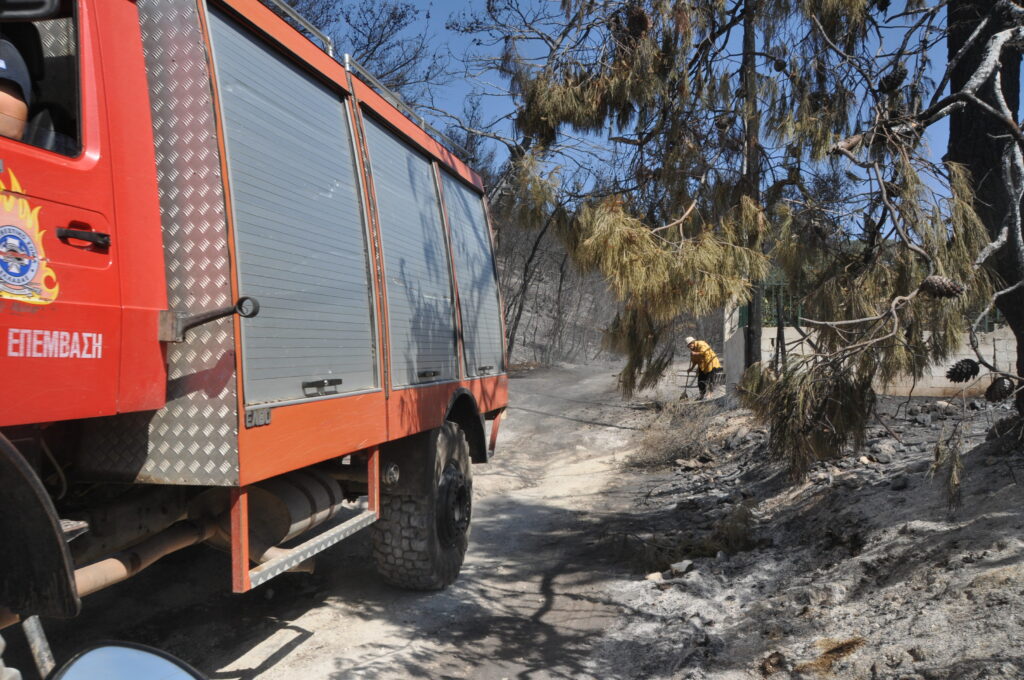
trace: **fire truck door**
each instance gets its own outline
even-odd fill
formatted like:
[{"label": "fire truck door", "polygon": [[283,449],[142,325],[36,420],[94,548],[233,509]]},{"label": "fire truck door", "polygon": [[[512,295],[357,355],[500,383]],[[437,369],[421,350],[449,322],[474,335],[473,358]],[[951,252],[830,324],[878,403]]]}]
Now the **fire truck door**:
[{"label": "fire truck door", "polygon": [[73,16],[32,24],[15,43],[26,58],[33,80],[27,129],[20,140],[0,137],[0,377],[0,426],[116,414],[121,324],[121,297],[117,266],[118,241],[113,229],[112,177],[103,114],[95,38],[87,3],[82,2]]}]

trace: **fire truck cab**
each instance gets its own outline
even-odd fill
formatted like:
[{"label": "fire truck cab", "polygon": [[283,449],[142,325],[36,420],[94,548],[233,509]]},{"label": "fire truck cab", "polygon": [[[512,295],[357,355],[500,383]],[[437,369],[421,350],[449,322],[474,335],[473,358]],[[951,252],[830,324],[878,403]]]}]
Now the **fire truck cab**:
[{"label": "fire truck cab", "polygon": [[0,82],[4,81],[3,49],[15,48],[30,74],[25,131],[20,138],[0,137],[0,541],[0,603],[9,616],[76,614],[80,597],[132,575],[170,551],[203,542],[230,553],[234,591],[243,592],[285,571],[309,569],[313,555],[365,526],[371,528],[378,571],[392,584],[416,589],[441,589],[455,580],[464,557],[472,508],[472,464],[489,460],[507,401],[504,336],[492,241],[481,180],[434,131],[361,68],[295,29],[282,15],[303,22],[282,2],[278,13],[256,0],[21,0],[0,11]]}]

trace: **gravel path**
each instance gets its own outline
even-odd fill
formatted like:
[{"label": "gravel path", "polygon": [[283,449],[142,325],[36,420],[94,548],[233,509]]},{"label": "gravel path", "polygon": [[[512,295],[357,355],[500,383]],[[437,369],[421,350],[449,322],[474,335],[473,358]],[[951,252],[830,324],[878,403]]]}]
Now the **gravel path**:
[{"label": "gravel path", "polygon": [[[630,493],[605,493],[631,443],[652,414],[622,403],[615,394],[615,366],[585,368],[537,370],[511,380],[511,412],[503,424],[497,455],[489,465],[475,466],[475,505],[469,557],[458,582],[445,592],[426,594],[399,591],[382,584],[371,567],[367,537],[359,535],[319,556],[316,574],[286,574],[245,595],[231,595],[227,556],[201,546],[170,556],[133,580],[87,598],[82,616],[72,622],[45,622],[58,660],[98,638],[130,640],[156,645],[192,663],[215,680],[312,680],[320,678],[566,678],[609,677],[589,664],[595,642],[621,610],[603,595],[606,582],[623,574],[600,540],[608,515],[631,506]],[[19,631],[6,635],[13,650],[7,659],[22,659],[24,641]]]}]

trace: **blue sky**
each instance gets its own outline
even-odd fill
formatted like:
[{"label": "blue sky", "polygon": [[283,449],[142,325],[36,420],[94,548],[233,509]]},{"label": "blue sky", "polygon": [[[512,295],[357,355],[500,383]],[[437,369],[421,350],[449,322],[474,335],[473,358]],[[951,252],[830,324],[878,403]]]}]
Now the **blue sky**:
[{"label": "blue sky", "polygon": [[[423,2],[417,3],[425,8],[429,7],[431,15],[429,25],[430,31],[436,36],[439,43],[447,47],[456,59],[464,55],[467,50],[479,51],[483,48],[473,46],[469,37],[446,29],[445,25],[451,16],[467,11],[480,10],[485,6],[483,0],[438,0],[434,2]],[[464,79],[456,78],[437,99],[437,106],[455,114],[460,114],[464,102],[474,89],[475,84]],[[496,119],[508,113],[512,109],[511,102],[504,99],[491,96],[481,100],[485,119]]]},{"label": "blue sky", "polygon": [[[418,6],[430,10],[429,28],[440,44],[446,45],[456,57],[470,49],[480,50],[481,48],[471,46],[469,38],[446,29],[445,24],[451,15],[465,11],[482,9],[486,0],[435,0],[431,2],[417,2]],[[461,111],[462,103],[473,89],[473,84],[464,80],[455,79],[438,98],[438,106],[456,114]],[[929,129],[926,137],[931,159],[937,161],[945,154],[948,136],[948,119],[943,119]],[[485,97],[483,101],[485,114],[496,118],[508,112],[512,106],[504,100],[494,97]],[[933,63],[938,71],[932,75],[936,82],[941,78],[941,70],[945,65],[945,43],[941,42],[936,47]],[[541,2],[552,2],[557,0],[537,0]]]},{"label": "blue sky", "polygon": [[[430,13],[427,26],[437,45],[448,49],[453,55],[453,67],[458,68],[457,59],[468,50],[479,51],[483,48],[472,45],[470,37],[448,30],[445,25],[451,16],[469,10],[480,10],[485,6],[485,0],[434,0],[416,2],[417,6]],[[436,93],[436,106],[458,116],[462,111],[463,103],[478,84],[456,77],[447,87]],[[944,120],[931,127],[926,138],[932,159],[937,161],[945,153],[948,134],[948,121]],[[490,96],[483,99],[483,110],[485,119],[497,119],[511,110],[511,103],[506,98]],[[939,43],[932,63],[941,68],[945,61],[945,44]],[[509,130],[506,123],[501,131],[506,134]],[[539,2],[553,2],[557,0],[535,0]],[[938,80],[942,73],[936,73],[934,77]]]}]

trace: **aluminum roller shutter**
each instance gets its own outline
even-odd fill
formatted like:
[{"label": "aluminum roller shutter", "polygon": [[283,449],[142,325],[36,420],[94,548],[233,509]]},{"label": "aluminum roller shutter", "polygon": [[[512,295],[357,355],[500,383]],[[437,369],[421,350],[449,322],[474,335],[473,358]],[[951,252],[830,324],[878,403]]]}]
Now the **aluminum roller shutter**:
[{"label": "aluminum roller shutter", "polygon": [[[210,24],[227,154],[240,293],[258,298],[262,306],[258,317],[241,321],[245,400],[247,404],[292,400],[371,389],[377,385],[367,248],[346,109],[338,96],[263,41],[216,10],[210,10]],[[342,379],[341,384],[318,389],[309,382]]]},{"label": "aluminum roller shutter", "polygon": [[450,264],[445,239],[436,183],[431,162],[374,120],[367,118],[365,124],[379,214],[386,277],[391,349],[392,382],[395,387],[456,378],[457,351]]},{"label": "aluminum roller shutter", "polygon": [[443,192],[451,232],[453,256],[460,299],[466,374],[473,377],[503,372],[503,342],[498,293],[490,237],[482,197],[446,172],[443,176]]}]

